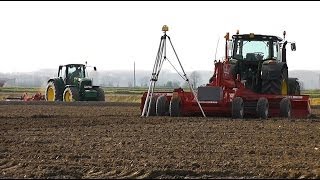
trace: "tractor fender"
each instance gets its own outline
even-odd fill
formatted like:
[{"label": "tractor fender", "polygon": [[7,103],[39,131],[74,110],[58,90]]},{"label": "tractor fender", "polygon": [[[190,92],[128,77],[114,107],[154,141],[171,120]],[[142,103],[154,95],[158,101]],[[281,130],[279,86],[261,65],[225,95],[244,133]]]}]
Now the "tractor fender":
[{"label": "tractor fender", "polygon": [[281,78],[282,72],[281,72],[284,67],[288,68],[287,67],[287,65],[285,62],[271,63],[267,62],[269,61],[264,61],[261,68],[261,79],[266,80],[278,79]]},{"label": "tractor fender", "polygon": [[63,78],[50,78],[47,83],[52,82],[56,82],[58,87],[60,91],[63,91],[64,89],[64,85],[65,87],[64,82],[62,79]]},{"label": "tractor fender", "polygon": [[52,81],[57,81],[59,84],[61,84],[59,83],[64,84],[63,79],[61,78],[50,78],[48,81],[48,83]]}]

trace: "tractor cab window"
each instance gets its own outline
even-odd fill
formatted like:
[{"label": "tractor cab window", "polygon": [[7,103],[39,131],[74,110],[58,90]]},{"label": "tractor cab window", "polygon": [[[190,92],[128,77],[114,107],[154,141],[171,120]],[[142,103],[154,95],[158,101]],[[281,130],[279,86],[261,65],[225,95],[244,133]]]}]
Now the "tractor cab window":
[{"label": "tractor cab window", "polygon": [[246,60],[250,61],[259,60],[264,60],[268,59],[270,55],[269,50],[269,42],[267,41],[251,40],[244,40],[240,39],[235,41],[234,54],[234,58],[240,60]]},{"label": "tractor cab window", "polygon": [[84,76],[84,71],[83,66],[69,66],[68,69],[68,76],[71,81],[75,80],[73,79],[76,78],[83,78]]},{"label": "tractor cab window", "polygon": [[58,77],[61,77],[65,79],[66,77],[66,67],[64,66],[62,66],[61,70],[59,72]]}]

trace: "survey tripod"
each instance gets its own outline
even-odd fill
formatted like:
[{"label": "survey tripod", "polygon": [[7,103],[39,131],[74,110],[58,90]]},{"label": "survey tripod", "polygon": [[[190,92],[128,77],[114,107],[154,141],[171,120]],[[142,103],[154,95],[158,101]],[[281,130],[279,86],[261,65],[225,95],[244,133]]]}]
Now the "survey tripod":
[{"label": "survey tripod", "polygon": [[[154,92],[155,86],[157,81],[163,64],[166,59],[180,76],[186,81],[189,86],[200,109],[204,117],[206,117],[204,112],[193,89],[185,72],[174,48],[170,38],[166,33],[168,30],[168,26],[164,25],[161,30],[165,33],[164,34],[161,38],[155,62],[150,80],[150,82],[146,98],[141,116],[142,117],[148,117],[149,115],[150,110],[151,106],[151,101],[154,94]],[[174,53],[178,61],[183,73],[183,76],[181,75],[169,60],[166,55],[166,40],[168,39],[170,43]]]}]

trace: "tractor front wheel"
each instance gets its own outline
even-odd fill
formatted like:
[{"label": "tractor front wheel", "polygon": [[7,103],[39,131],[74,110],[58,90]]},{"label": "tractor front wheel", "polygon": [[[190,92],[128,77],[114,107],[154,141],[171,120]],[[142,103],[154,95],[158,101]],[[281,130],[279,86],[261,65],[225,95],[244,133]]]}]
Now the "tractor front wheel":
[{"label": "tractor front wheel", "polygon": [[242,98],[241,97],[237,97],[233,99],[232,104],[232,118],[238,119],[236,118],[242,119],[244,116],[244,103]]},{"label": "tractor front wheel", "polygon": [[74,87],[68,87],[64,90],[63,97],[63,101],[66,102],[70,102],[79,101],[79,95],[78,88]]},{"label": "tractor front wheel", "polygon": [[256,110],[257,114],[259,118],[266,119],[268,117],[269,107],[268,100],[266,98],[262,97],[258,99]]}]

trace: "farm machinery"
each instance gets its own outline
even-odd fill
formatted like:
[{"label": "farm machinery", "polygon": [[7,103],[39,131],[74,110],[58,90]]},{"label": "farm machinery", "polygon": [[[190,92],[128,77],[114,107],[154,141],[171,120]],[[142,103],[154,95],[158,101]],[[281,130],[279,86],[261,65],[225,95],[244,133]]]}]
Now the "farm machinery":
[{"label": "farm machinery", "polygon": [[[63,101],[67,102],[76,101],[105,101],[105,95],[103,89],[98,86],[92,86],[92,79],[88,78],[87,65],[81,64],[68,64],[66,65],[60,65],[58,71],[58,77],[53,78],[49,79],[47,85],[46,89],[45,96],[46,101]],[[95,72],[97,67],[94,67]]]},{"label": "farm machinery", "polygon": [[37,92],[33,95],[29,95],[26,91],[24,94],[19,97],[8,97],[4,100],[9,101],[44,101],[45,99],[45,95],[41,94],[41,92]]},{"label": "farm machinery", "polygon": [[[195,92],[190,85],[191,91],[186,91],[181,88],[174,89],[173,92],[154,92],[155,85],[149,86],[149,90],[142,95],[140,108],[141,112],[141,116],[162,116],[167,115],[175,117],[178,116],[224,116],[241,119],[247,117],[253,117],[265,119],[269,117],[286,117],[303,118],[308,117],[311,113],[310,101],[309,96],[300,94],[300,85],[297,78],[289,78],[286,51],[286,46],[289,42],[292,51],[296,51],[296,43],[285,40],[286,31],[283,34],[283,39],[277,36],[256,34],[252,33],[248,34],[240,34],[238,30],[237,33],[230,38],[227,32],[225,36],[225,56],[222,60],[214,61],[215,66],[213,76],[209,79],[209,83],[204,86],[199,86]],[[157,80],[160,71],[153,71],[150,82],[154,84]],[[159,50],[156,61],[162,58],[163,51]],[[186,74],[184,79],[189,82]],[[165,39],[166,34],[160,39]]]}]

